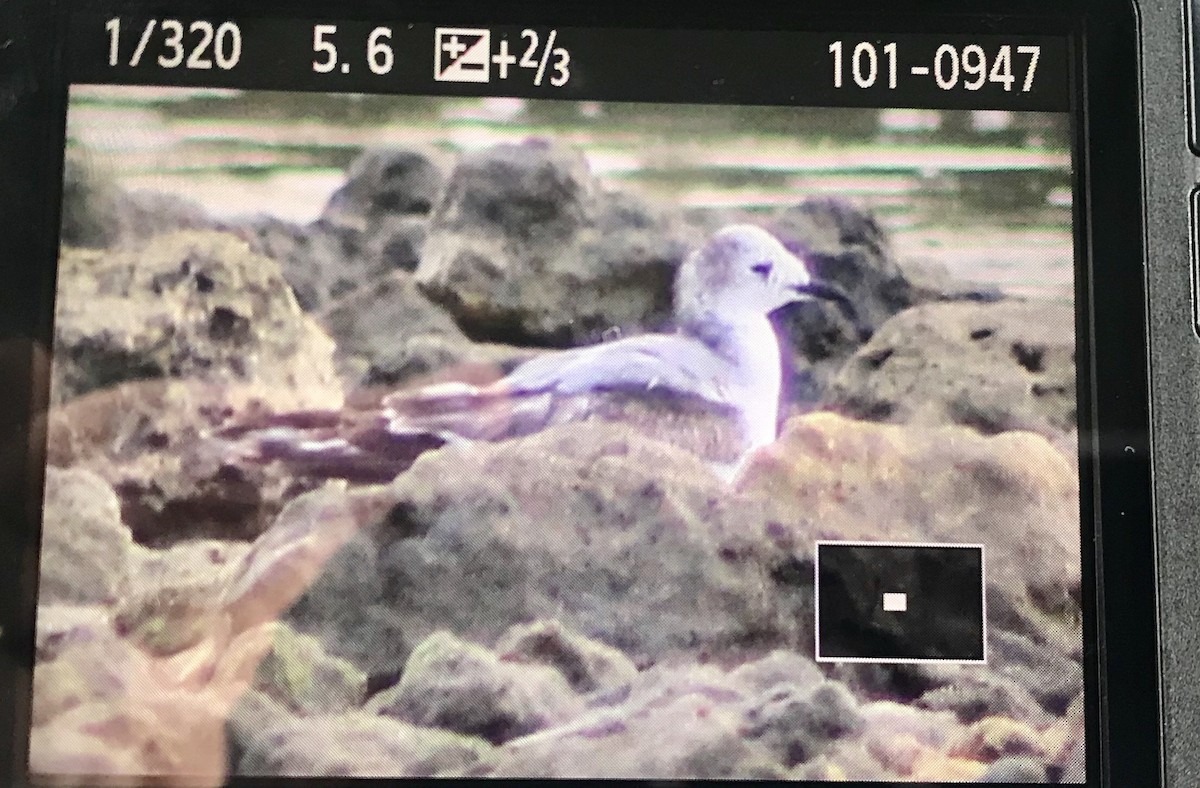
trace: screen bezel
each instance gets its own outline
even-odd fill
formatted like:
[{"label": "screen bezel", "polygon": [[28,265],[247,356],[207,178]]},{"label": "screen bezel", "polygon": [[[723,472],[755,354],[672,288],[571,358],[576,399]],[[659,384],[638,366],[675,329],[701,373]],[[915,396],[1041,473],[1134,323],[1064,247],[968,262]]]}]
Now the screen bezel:
[{"label": "screen bezel", "polygon": [[[1057,33],[1071,37],[1075,77],[1077,268],[1077,317],[1082,531],[1084,550],[1084,662],[1087,673],[1088,767],[1097,784],[1136,785],[1161,783],[1162,756],[1147,362],[1144,222],[1136,10],[1124,0],[1074,0],[1053,5],[1028,1],[842,2],[832,15],[779,0],[739,5],[736,22],[716,8],[688,6],[686,18],[670,3],[517,0],[500,6],[486,2],[389,2],[374,0],[342,5],[335,15],[341,18],[395,18],[444,23],[528,23],[615,27],[669,27],[911,32]],[[107,10],[241,16],[331,16],[327,5],[311,0],[257,3],[250,9],[237,2],[68,2],[42,6],[31,0],[0,11],[16,46],[0,59],[0,75],[13,87],[0,105],[0,134],[10,152],[0,159],[0,205],[10,232],[0,243],[0,340],[5,373],[0,381],[0,434],[22,450],[0,452],[0,577],[17,578],[17,593],[0,594],[0,731],[11,731],[10,745],[0,748],[0,775],[17,781],[24,774],[44,458],[48,363],[32,347],[50,348],[67,87],[63,65],[69,12]]]}]

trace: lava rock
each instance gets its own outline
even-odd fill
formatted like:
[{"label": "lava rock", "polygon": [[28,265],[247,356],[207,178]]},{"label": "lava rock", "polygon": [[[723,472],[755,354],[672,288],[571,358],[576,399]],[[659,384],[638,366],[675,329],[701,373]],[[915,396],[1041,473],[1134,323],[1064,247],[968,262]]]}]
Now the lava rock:
[{"label": "lava rock", "polygon": [[627,685],[637,674],[637,667],[622,652],[599,641],[587,638],[569,630],[556,620],[544,620],[512,627],[500,637],[494,648],[503,662],[517,664],[539,664],[553,667],[561,673],[576,692],[587,693],[602,690],[610,690]]},{"label": "lava rock", "polygon": [[347,172],[347,182],[332,195],[322,215],[325,220],[347,223],[359,222],[370,224],[388,217],[427,214],[443,189],[445,177],[440,167],[427,155],[421,151],[405,149],[377,149],[365,151],[352,162]]},{"label": "lava rock", "polygon": [[861,732],[863,723],[856,710],[857,702],[842,684],[826,683],[811,691],[795,688],[777,687],[755,703],[745,714],[743,730],[747,738],[762,741],[784,765],[790,767],[816,757],[834,740]]},{"label": "lava rock", "polygon": [[762,743],[745,738],[739,729],[744,695],[725,674],[711,668],[682,666],[643,674],[617,704],[601,706],[561,726],[508,743],[497,751],[494,765],[485,773],[489,776],[537,778],[682,779],[754,778],[781,779],[786,772]]},{"label": "lava rock", "polygon": [[389,216],[381,218],[367,226],[341,224],[325,219],[302,225],[267,216],[223,227],[230,233],[244,240],[254,252],[276,260],[300,307],[306,311],[315,312],[327,307],[332,301],[394,270],[414,271],[419,262],[426,235],[426,218],[408,215]]},{"label": "lava rock", "polygon": [[675,271],[690,243],[663,214],[630,195],[605,192],[580,153],[549,142],[530,140],[520,144],[507,144],[461,156],[430,216],[429,234],[417,273],[418,281],[433,300],[446,307],[472,339],[521,345],[566,346],[591,343],[617,332],[639,331],[664,325],[671,317],[671,290]]},{"label": "lava rock", "polygon": [[211,228],[215,225],[199,204],[176,195],[139,190],[127,191],[118,185],[115,178],[98,163],[97,159],[85,153],[70,153],[64,162],[61,225],[61,241],[64,246],[97,249],[106,249],[129,245],[163,234],[179,230]]},{"label": "lava rock", "polygon": [[39,599],[40,603],[111,604],[126,593],[133,574],[134,546],[129,529],[122,523],[119,500],[110,486],[96,474],[83,469],[62,469],[50,467],[46,472],[40,564]]},{"label": "lava rock", "polygon": [[315,777],[362,777],[461,776],[486,757],[491,748],[481,740],[444,731],[424,729],[388,718],[356,712],[351,714],[289,719],[267,728],[248,741],[237,771],[244,776]]},{"label": "lava rock", "polygon": [[365,698],[366,676],[346,660],[326,654],[316,638],[296,633],[287,626],[278,626],[275,631],[275,638],[271,649],[265,656],[258,669],[255,686],[270,697],[279,701],[286,707],[307,716],[345,712],[361,706]]},{"label": "lava rock", "polygon": [[448,313],[431,303],[420,291],[411,275],[403,271],[393,271],[332,302],[318,317],[337,343],[337,360],[344,380],[352,387],[396,386],[465,366],[491,366],[493,379],[501,377],[520,361],[532,357],[533,351],[472,342],[462,333]]},{"label": "lava rock", "polygon": [[498,743],[529,734],[568,717],[582,705],[560,672],[550,667],[501,661],[488,649],[462,640],[447,632],[437,632],[419,644],[410,656],[398,685],[373,698],[368,707],[371,711],[424,726],[444,728]]},{"label": "lava rock", "polygon": [[989,434],[1015,430],[1034,431],[1069,444],[1062,436],[1071,436],[1076,427],[1074,311],[1068,304],[1008,301],[991,304],[925,304],[891,318],[843,367],[824,395],[823,406],[859,419],[928,425],[961,424]]},{"label": "lava rock", "polygon": [[136,249],[110,253],[67,250],[59,264],[52,402],[56,403],[124,381],[157,378],[196,379],[215,384],[253,383],[274,389],[288,388],[311,398],[340,398],[340,387],[332,363],[333,343],[313,321],[301,313],[276,264],[227,234],[211,232],[182,232],[156,238]]}]

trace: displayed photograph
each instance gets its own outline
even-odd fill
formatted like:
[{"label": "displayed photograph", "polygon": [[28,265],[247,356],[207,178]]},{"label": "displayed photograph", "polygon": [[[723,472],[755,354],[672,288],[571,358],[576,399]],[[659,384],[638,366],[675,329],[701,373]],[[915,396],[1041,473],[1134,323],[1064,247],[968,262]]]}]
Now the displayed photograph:
[{"label": "displayed photograph", "polygon": [[738,106],[76,86],[70,92],[46,432],[46,464],[29,761],[35,779],[68,784],[214,784],[245,777],[760,779],[807,781],[1078,783],[1086,778],[1071,135],[1066,113]]}]

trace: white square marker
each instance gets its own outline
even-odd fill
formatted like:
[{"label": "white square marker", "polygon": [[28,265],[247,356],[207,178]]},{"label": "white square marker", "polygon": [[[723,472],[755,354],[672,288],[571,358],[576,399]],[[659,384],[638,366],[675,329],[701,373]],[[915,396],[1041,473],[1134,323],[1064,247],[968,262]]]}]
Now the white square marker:
[{"label": "white square marker", "polygon": [[907,593],[883,593],[883,610],[887,612],[905,612],[907,609]]}]

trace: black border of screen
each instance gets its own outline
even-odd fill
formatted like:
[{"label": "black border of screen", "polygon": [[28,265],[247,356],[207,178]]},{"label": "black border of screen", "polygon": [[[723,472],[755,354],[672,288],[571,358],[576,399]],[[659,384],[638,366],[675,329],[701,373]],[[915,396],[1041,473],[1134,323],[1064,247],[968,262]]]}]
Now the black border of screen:
[{"label": "black border of screen", "polygon": [[[646,0],[410,0],[345,0],[334,9],[318,0],[244,2],[191,0],[126,2],[99,0],[11,0],[0,8],[0,85],[0,212],[6,232],[0,237],[0,564],[0,729],[8,743],[0,746],[0,781],[18,785],[25,774],[43,468],[48,364],[36,347],[50,347],[67,86],[62,68],[67,10],[133,9],[148,13],[359,18],[404,18],[416,21],[499,23],[515,21],[586,26],[825,30],[948,33],[959,32],[1064,34],[1073,41],[1076,202],[1077,312],[1082,538],[1084,561],[1084,665],[1087,672],[1088,768],[1097,785],[1148,786],[1162,783],[1162,747],[1148,389],[1143,188],[1136,8],[1127,0],[841,0],[830,14],[790,0],[757,0],[738,4],[736,14],[699,4]],[[236,785],[299,785],[318,781],[237,779]]]}]

